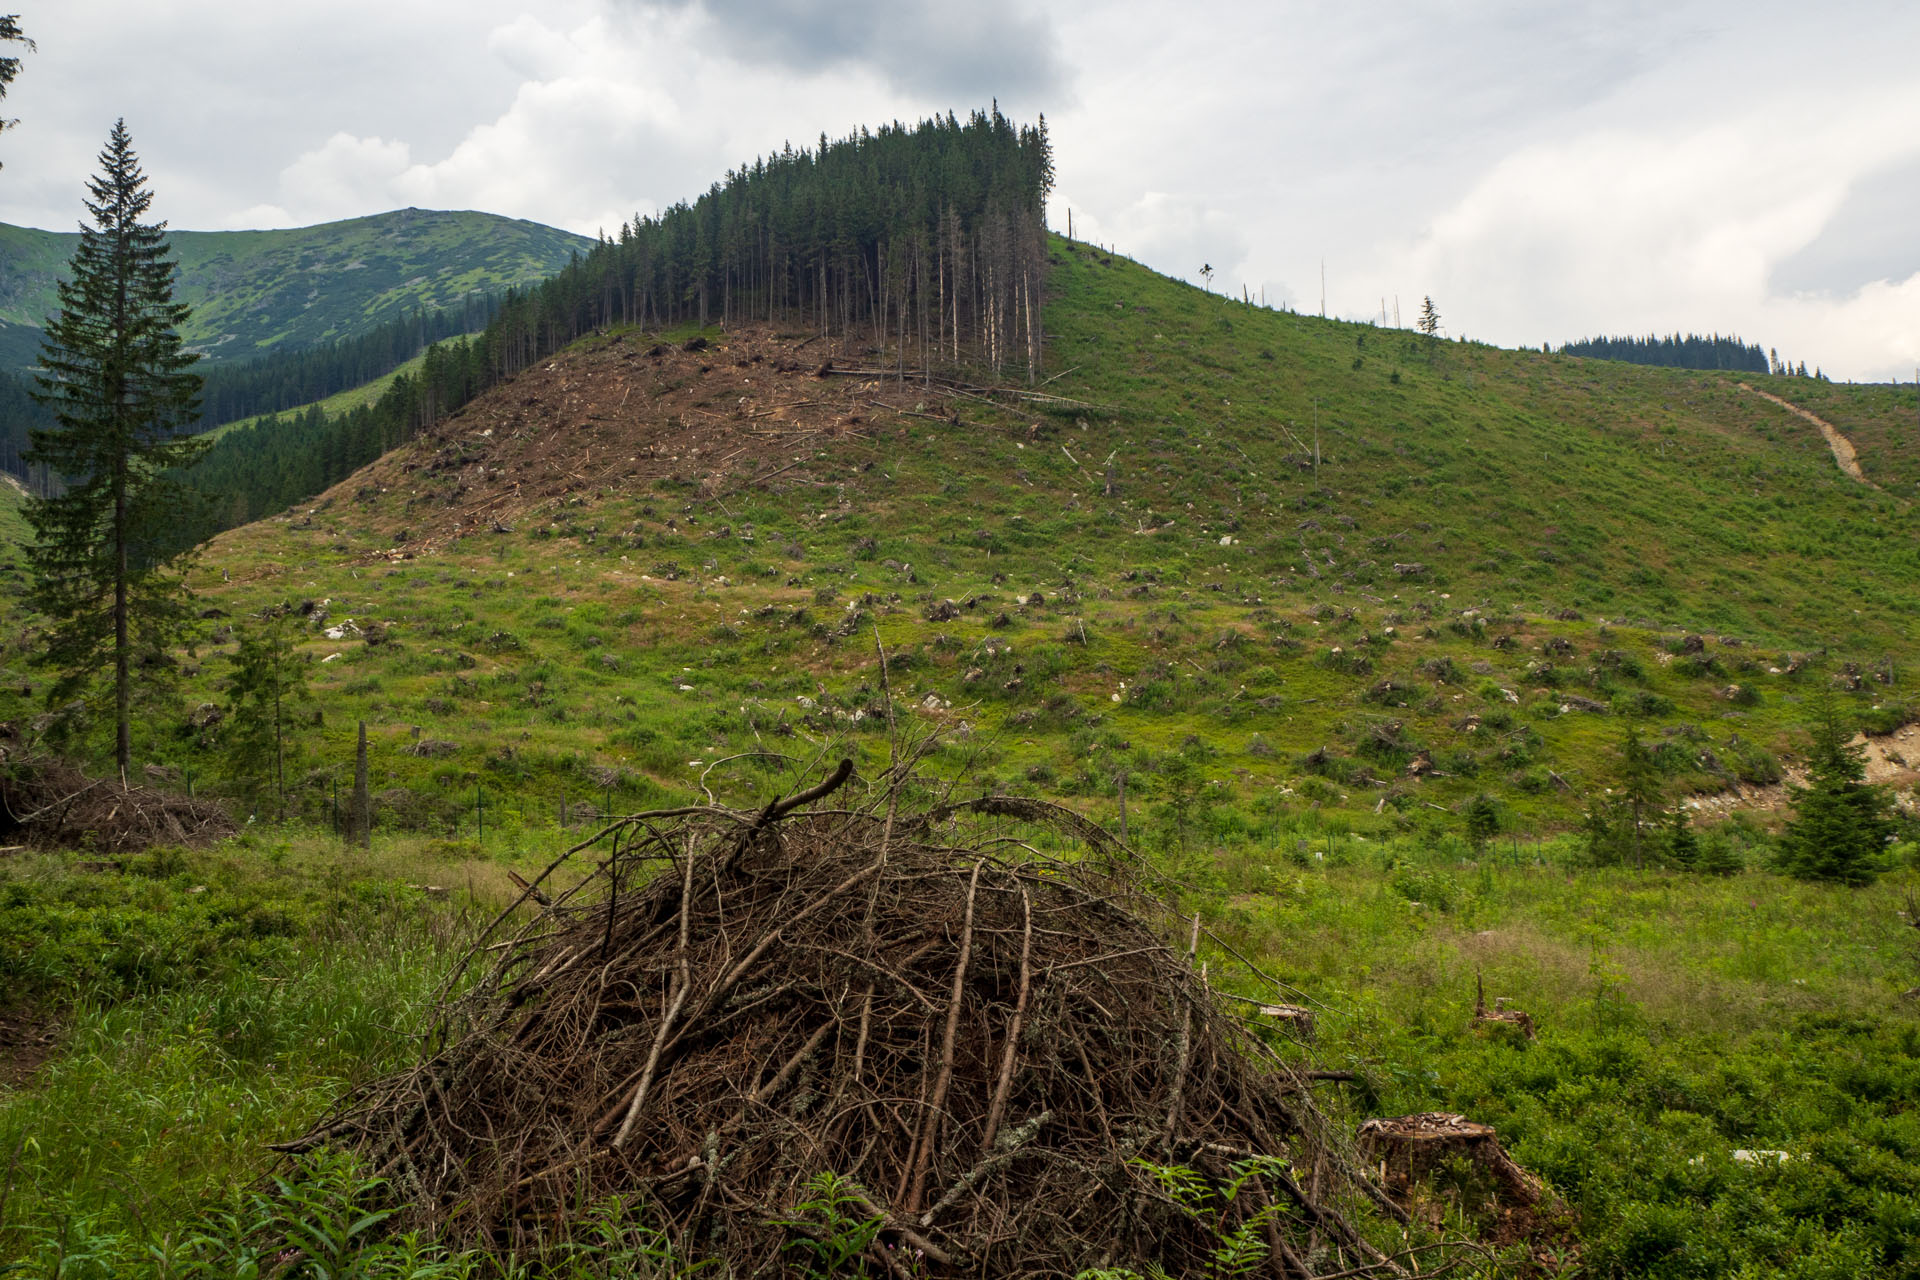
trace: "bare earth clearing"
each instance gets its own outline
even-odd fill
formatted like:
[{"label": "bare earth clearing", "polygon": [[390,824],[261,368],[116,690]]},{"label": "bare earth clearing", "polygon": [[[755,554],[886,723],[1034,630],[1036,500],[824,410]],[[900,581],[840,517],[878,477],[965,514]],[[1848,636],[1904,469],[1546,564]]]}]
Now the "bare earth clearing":
[{"label": "bare earth clearing", "polygon": [[951,392],[863,367],[873,358],[864,352],[830,355],[814,340],[741,330],[714,344],[660,345],[638,335],[615,336],[562,359],[541,362],[322,496],[315,509],[395,491],[407,494],[404,530],[393,529],[399,549],[375,557],[417,554],[466,534],[508,531],[537,507],[576,497],[584,504],[624,491],[644,491],[660,480],[697,483],[702,499],[719,502],[751,486],[800,487],[816,483],[807,470],[817,451],[833,441],[870,440],[910,415],[950,420]]}]

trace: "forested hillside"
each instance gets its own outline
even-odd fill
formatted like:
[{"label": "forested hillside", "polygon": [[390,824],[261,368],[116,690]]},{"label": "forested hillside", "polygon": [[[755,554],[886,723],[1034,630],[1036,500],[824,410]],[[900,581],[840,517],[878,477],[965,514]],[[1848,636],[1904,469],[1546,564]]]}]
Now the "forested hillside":
[{"label": "forested hillside", "polygon": [[[437,312],[416,311],[386,322],[366,333],[312,348],[272,352],[251,361],[204,364],[199,430],[311,405],[376,381],[417,357],[430,343],[465,333],[492,316],[498,301],[490,297],[470,306]],[[51,414],[32,397],[37,383],[32,374],[0,372],[0,469],[42,491],[48,478],[31,470],[24,460],[32,429],[53,426]]]},{"label": "forested hillside", "polygon": [[990,368],[1038,369],[1043,349],[1044,206],[1054,173],[1044,125],[1017,126],[997,111],[925,120],[911,129],[898,123],[758,160],[732,171],[697,200],[623,226],[617,239],[506,306],[488,336],[490,364],[509,374],[586,331],[605,324],[805,324],[825,334],[861,334],[898,345],[897,357],[920,369],[971,358]]},{"label": "forested hillside", "polygon": [[743,165],[692,204],[677,204],[657,218],[639,218],[538,288],[507,294],[480,339],[437,345],[418,375],[396,380],[374,405],[330,418],[316,411],[256,424],[223,436],[189,477],[209,498],[203,536],[270,513],[332,485],[467,403],[473,396],[586,333],[608,325],[794,324],[892,349],[893,367],[927,373],[966,361],[1031,379],[1042,363],[1047,252],[1042,216],[1053,169],[1043,125],[1019,128],[996,111],[881,128]]},{"label": "forested hillside", "polygon": [[[487,296],[546,279],[596,243],[592,239],[538,224],[480,213],[408,210],[290,230],[169,233],[181,270],[176,296],[194,309],[183,336],[212,361],[244,360],[274,350],[298,349],[365,333],[381,324],[418,312],[482,307]],[[77,242],[77,234],[0,225],[0,368],[23,369],[38,356],[38,327],[58,306],[55,289]],[[479,328],[485,313],[467,314],[457,333]]]}]

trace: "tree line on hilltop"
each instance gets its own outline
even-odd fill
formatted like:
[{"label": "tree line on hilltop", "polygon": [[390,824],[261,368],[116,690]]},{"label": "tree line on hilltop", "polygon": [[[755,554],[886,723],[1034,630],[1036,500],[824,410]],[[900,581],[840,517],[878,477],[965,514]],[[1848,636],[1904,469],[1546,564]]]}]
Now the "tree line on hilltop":
[{"label": "tree line on hilltop", "polygon": [[1644,337],[1602,336],[1561,344],[1558,354],[1622,361],[1653,366],[1700,370],[1717,370],[1825,378],[1818,370],[1810,374],[1803,360],[1798,366],[1780,357],[1776,349],[1765,349],[1734,336],[1686,334],[1674,334],[1664,336],[1650,335]]},{"label": "tree line on hilltop", "polygon": [[680,202],[657,217],[634,217],[617,235],[540,287],[509,301],[488,337],[501,372],[510,373],[596,326],[793,324],[878,345],[895,342],[923,368],[966,360],[1033,371],[1042,363],[1041,294],[1045,263],[1044,208],[1054,175],[1044,118],[1035,126],[1017,126],[996,109],[934,118],[910,128],[898,123],[797,150],[792,147],[732,171],[691,204]]}]

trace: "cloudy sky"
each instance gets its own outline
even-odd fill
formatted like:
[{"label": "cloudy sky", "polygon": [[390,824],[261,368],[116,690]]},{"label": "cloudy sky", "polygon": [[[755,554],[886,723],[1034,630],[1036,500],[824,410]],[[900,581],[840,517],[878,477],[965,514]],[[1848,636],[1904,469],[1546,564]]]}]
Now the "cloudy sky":
[{"label": "cloudy sky", "polygon": [[292,226],[409,206],[482,209],[592,232],[700,191],[732,165],[773,148],[882,121],[998,102],[1017,118],[1046,113],[1059,167],[1053,218],[1168,273],[1192,279],[1210,262],[1220,283],[1316,312],[1345,316],[1411,315],[1430,293],[1453,333],[1515,346],[1603,332],[1734,331],[1844,378],[1913,379],[1920,339],[1920,5],[1870,0],[1627,0],[1571,5],[1515,0],[1213,0],[1201,5],[1131,0],[542,0],[65,0],[19,3],[22,25],[39,43],[4,105],[21,126],[0,136],[0,221],[70,230],[93,159],[115,116],[124,115],[157,189],[157,212],[180,229]]}]

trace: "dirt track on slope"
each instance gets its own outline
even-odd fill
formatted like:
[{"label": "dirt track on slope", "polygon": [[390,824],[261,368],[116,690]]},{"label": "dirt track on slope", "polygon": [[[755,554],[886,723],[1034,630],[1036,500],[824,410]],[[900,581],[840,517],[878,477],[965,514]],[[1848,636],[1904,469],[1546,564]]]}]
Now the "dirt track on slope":
[{"label": "dirt track on slope", "polygon": [[1797,406],[1782,398],[1743,382],[1738,385],[1743,389],[1780,407],[1814,425],[1824,437],[1840,470],[1854,480],[1873,488],[1879,488],[1864,473],[1858,463],[1855,449],[1851,442],[1834,426],[1811,412]]}]

